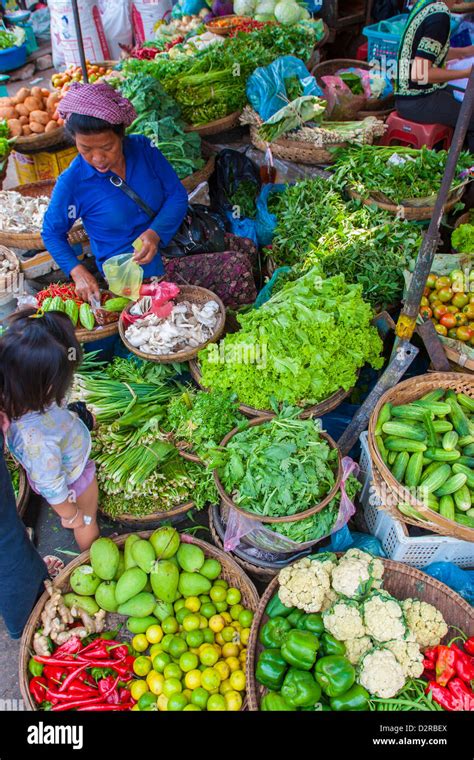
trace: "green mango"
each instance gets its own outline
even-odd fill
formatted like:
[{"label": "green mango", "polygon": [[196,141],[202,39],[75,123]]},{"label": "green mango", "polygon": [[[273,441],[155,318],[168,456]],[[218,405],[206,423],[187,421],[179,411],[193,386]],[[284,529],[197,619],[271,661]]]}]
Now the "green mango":
[{"label": "green mango", "polygon": [[119,554],[119,563],[118,568],[113,580],[118,581],[121,576],[125,570],[125,561],[124,552],[120,551]]},{"label": "green mango", "polygon": [[118,605],[121,605],[144,590],[148,579],[146,574],[140,567],[134,567],[126,570],[125,571],[117,583],[115,594]]},{"label": "green mango", "polygon": [[206,559],[199,571],[201,575],[211,580],[214,580],[218,578],[222,570],[221,564],[218,560],[211,558]]},{"label": "green mango", "polygon": [[181,543],[177,552],[177,559],[179,564],[184,571],[191,573],[199,571],[205,561],[205,555],[201,548],[195,545],[186,543]]},{"label": "green mango", "polygon": [[186,572],[182,572],[179,578],[178,590],[185,597],[194,596],[198,596],[202,594],[207,594],[210,590],[212,586],[211,581],[200,574],[196,572],[192,573]]},{"label": "green mango", "polygon": [[112,539],[104,537],[95,540],[90,549],[90,563],[96,575],[103,580],[112,580],[116,574],[119,566],[120,554],[118,547]]},{"label": "green mango", "polygon": [[163,527],[154,531],[154,532],[150,538],[150,542],[154,549],[157,559],[169,559],[176,553],[180,545],[180,539],[179,534],[173,527]]},{"label": "green mango", "polygon": [[168,617],[174,617],[174,613],[173,604],[161,601],[157,601],[153,613],[160,622],[162,622]]},{"label": "green mango", "polygon": [[156,602],[152,594],[145,592],[141,592],[119,606],[117,610],[119,614],[134,617],[143,618],[151,615],[155,606]]},{"label": "green mango", "polygon": [[129,569],[138,566],[136,562],[133,558],[132,552],[132,548],[135,543],[140,540],[140,536],[136,534],[132,534],[128,536],[125,542],[124,551],[125,565],[125,569]]},{"label": "green mango", "polygon": [[95,615],[99,610],[99,606],[93,597],[89,596],[81,596],[75,593],[68,593],[63,597],[65,605],[69,608],[76,607],[81,609],[90,615]]},{"label": "green mango", "polygon": [[148,574],[151,572],[151,568],[156,559],[154,549],[152,545],[149,541],[140,539],[140,540],[134,543],[131,550],[132,556],[137,564],[144,572]]},{"label": "green mango", "polygon": [[73,591],[80,595],[93,596],[101,582],[101,579],[95,574],[91,565],[81,565],[72,572],[70,579],[70,584]]},{"label": "green mango", "polygon": [[151,616],[141,618],[137,617],[129,617],[126,622],[126,626],[129,631],[134,634],[145,633],[148,628],[152,625],[157,625],[158,621],[155,617]]},{"label": "green mango", "polygon": [[95,599],[100,608],[112,613],[117,611],[118,604],[115,593],[117,584],[116,581],[103,581],[98,587],[95,595]]},{"label": "green mango", "polygon": [[179,569],[174,563],[168,560],[162,560],[156,562],[153,567],[150,576],[153,591],[157,599],[166,602],[174,602],[179,580]]}]

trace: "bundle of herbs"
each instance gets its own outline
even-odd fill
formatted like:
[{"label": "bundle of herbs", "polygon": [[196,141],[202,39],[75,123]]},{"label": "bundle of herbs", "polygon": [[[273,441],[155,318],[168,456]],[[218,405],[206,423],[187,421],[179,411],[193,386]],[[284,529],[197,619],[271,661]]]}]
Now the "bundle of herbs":
[{"label": "bundle of herbs", "polygon": [[169,116],[160,119],[158,112],[150,111],[137,118],[127,131],[130,134],[141,134],[150,138],[154,146],[158,148],[172,165],[180,179],[189,176],[203,167],[205,163],[201,156],[201,138],[197,132],[185,132],[184,123]]}]

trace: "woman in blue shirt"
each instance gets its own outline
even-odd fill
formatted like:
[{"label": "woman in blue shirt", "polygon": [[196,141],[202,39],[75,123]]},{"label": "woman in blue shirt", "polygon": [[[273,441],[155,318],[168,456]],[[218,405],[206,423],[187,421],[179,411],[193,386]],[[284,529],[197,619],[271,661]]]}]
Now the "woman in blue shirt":
[{"label": "woman in blue shirt", "polygon": [[[68,232],[77,219],[81,219],[90,240],[91,249],[101,273],[104,262],[112,256],[132,250],[132,244],[139,237],[143,243],[141,249],[135,253],[135,259],[144,269],[144,278],[161,275],[165,272],[158,249],[169,243],[181,225],[187,209],[187,193],[171,165],[149,139],[139,135],[125,136],[125,130],[137,116],[133,106],[108,84],[79,84],[75,83],[60,103],[59,111],[75,141],[79,155],[58,179],[43,224],[42,236],[46,247],[62,270],[74,281],[79,297],[86,301],[98,295],[99,287],[96,279],[77,258],[67,239]],[[138,196],[138,202],[124,191],[121,181]],[[140,200],[146,205],[153,216],[142,207]]]}]

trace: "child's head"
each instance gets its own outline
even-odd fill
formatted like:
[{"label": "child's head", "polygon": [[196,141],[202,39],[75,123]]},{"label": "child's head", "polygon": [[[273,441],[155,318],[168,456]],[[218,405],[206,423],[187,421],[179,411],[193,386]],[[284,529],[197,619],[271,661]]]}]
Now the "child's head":
[{"label": "child's head", "polygon": [[49,312],[37,318],[35,309],[26,309],[13,315],[6,333],[0,340],[0,406],[10,419],[15,419],[31,411],[43,412],[52,403],[62,403],[72,382],[74,373],[82,358],[81,348],[76,338],[73,324],[67,315],[59,312]]}]

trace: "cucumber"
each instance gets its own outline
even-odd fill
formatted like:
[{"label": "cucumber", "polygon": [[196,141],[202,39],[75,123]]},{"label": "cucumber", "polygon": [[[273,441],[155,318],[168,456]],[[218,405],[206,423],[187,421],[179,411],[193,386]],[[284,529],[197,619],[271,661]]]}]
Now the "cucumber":
[{"label": "cucumber", "polygon": [[444,419],[442,420],[435,420],[432,422],[434,430],[438,434],[443,434],[453,430],[453,424],[448,420]]},{"label": "cucumber", "polygon": [[424,415],[427,409],[422,406],[417,406],[410,404],[407,405],[393,406],[391,411],[392,417],[423,421]]},{"label": "cucumber", "polygon": [[447,519],[451,520],[455,520],[455,511],[454,500],[452,496],[446,495],[441,498],[440,501],[439,514]]},{"label": "cucumber", "polygon": [[390,436],[385,441],[385,446],[388,451],[406,451],[411,453],[418,452],[423,452],[427,450],[427,448],[425,444],[421,442],[408,439],[400,438],[394,436]]},{"label": "cucumber", "polygon": [[428,493],[436,493],[437,498],[438,496],[437,491],[443,486],[451,475],[451,470],[450,465],[442,462],[440,467],[430,473],[426,479],[422,479],[420,488],[424,489]]},{"label": "cucumber", "polygon": [[396,454],[396,459],[393,467],[392,468],[392,475],[399,483],[403,483],[404,475],[410,459],[409,453],[405,451],[406,452],[400,452]]},{"label": "cucumber", "polygon": [[438,499],[433,495],[435,494],[428,494],[428,497],[425,499],[424,497],[422,500],[429,508],[436,512],[439,512],[440,507],[440,503]]},{"label": "cucumber", "polygon": [[462,455],[457,462],[457,463],[461,464],[472,469],[474,469],[474,456],[470,457]]},{"label": "cucumber", "polygon": [[456,398],[456,394],[451,390],[447,392],[446,400],[450,407],[449,415],[455,430],[459,435],[461,437],[469,435],[470,431],[468,420]]},{"label": "cucumber", "polygon": [[464,513],[466,516],[470,517],[474,517],[474,508],[471,507],[468,511]]},{"label": "cucumber", "polygon": [[387,464],[388,458],[388,453],[385,446],[382,436],[376,435],[375,438],[376,444],[379,452],[385,464]]},{"label": "cucumber", "polygon": [[375,435],[381,435],[383,425],[391,419],[391,404],[385,403],[381,409],[378,417],[375,429]]},{"label": "cucumber", "polygon": [[467,410],[472,414],[474,414],[474,399],[462,393],[458,393],[456,397],[459,404]]},{"label": "cucumber", "polygon": [[469,488],[474,488],[474,470],[458,462],[453,464],[452,470],[454,474],[460,473],[464,473],[467,478],[467,484]]},{"label": "cucumber", "polygon": [[452,409],[450,404],[446,402],[423,402],[422,400],[414,402],[414,404],[423,408],[424,408],[436,416],[444,416],[449,415]]},{"label": "cucumber", "polygon": [[472,507],[471,501],[471,497],[468,486],[464,485],[454,493],[454,497],[455,509],[462,512],[466,512]]},{"label": "cucumber", "polygon": [[474,458],[474,443],[473,443],[463,448],[463,456],[472,457]]},{"label": "cucumber", "polygon": [[418,400],[421,402],[429,403],[433,401],[436,402],[442,400],[445,394],[445,390],[442,388],[438,388],[426,394]]},{"label": "cucumber", "polygon": [[412,519],[423,521],[427,521],[427,518],[419,512],[412,506],[406,503],[398,503],[398,510],[404,515]]},{"label": "cucumber", "polygon": [[428,443],[430,447],[436,448],[438,444],[438,438],[430,413],[427,411],[425,415],[424,414],[423,424],[427,434]]},{"label": "cucumber", "polygon": [[421,477],[423,464],[422,465],[423,456],[423,452],[416,452],[411,455],[408,465],[406,469],[404,483],[410,488],[415,488],[419,483]]},{"label": "cucumber", "polygon": [[442,496],[449,495],[453,494],[465,485],[467,480],[466,476],[462,472],[454,475],[447,479],[441,487],[434,492],[437,498],[441,498]]},{"label": "cucumber", "polygon": [[469,528],[474,529],[474,518],[469,516],[465,513],[456,512],[454,519],[457,523]]},{"label": "cucumber", "polygon": [[95,319],[90,306],[88,303],[83,303],[80,308],[79,313],[79,320],[83,328],[90,331],[94,328],[95,323]]},{"label": "cucumber", "polygon": [[398,421],[390,421],[383,424],[382,429],[385,434],[416,441],[425,442],[427,435],[424,429],[418,426],[411,424],[405,424]]},{"label": "cucumber", "polygon": [[442,448],[446,451],[451,451],[455,450],[459,440],[459,435],[455,431],[451,431],[444,434],[442,442]]},{"label": "cucumber", "polygon": [[434,472],[445,465],[445,463],[437,461],[432,461],[427,459],[428,466],[426,466],[422,474],[421,483],[422,483]]},{"label": "cucumber", "polygon": [[394,464],[398,454],[394,451],[390,451],[388,454],[387,461],[388,464],[391,468]]},{"label": "cucumber", "polygon": [[425,455],[428,459],[435,461],[454,462],[460,458],[460,452],[456,450],[452,451],[446,451],[442,448],[431,448],[426,450]]},{"label": "cucumber", "polygon": [[459,440],[458,444],[460,448],[463,448],[469,445],[474,443],[474,436],[470,435],[468,435],[459,439]]}]

